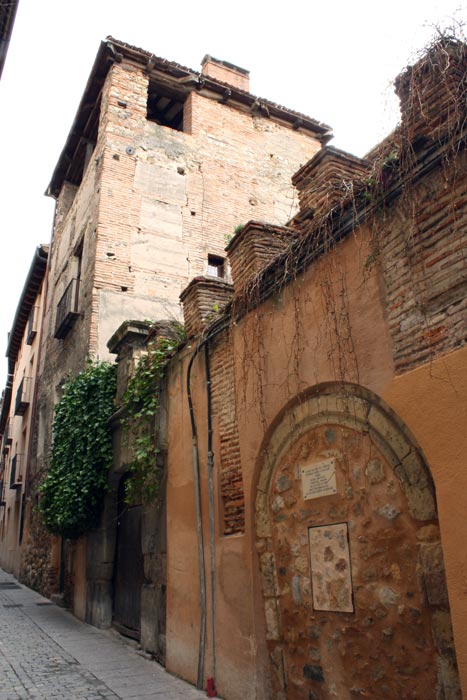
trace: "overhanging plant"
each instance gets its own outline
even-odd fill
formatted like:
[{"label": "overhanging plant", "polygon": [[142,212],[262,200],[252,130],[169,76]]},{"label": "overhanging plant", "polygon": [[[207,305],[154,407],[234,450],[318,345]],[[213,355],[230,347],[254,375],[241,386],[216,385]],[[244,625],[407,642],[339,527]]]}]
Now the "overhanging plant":
[{"label": "overhanging plant", "polygon": [[115,365],[90,361],[84,371],[75,377],[69,376],[64,386],[62,397],[55,408],[50,466],[47,475],[40,488],[40,510],[45,525],[50,532],[74,540],[97,526],[103,505],[103,499],[107,486],[107,474],[112,462],[112,444],[108,421],[114,410],[114,400],[116,384],[116,370]]},{"label": "overhanging plant", "polygon": [[122,401],[123,414],[122,425],[128,436],[132,457],[129,467],[130,476],[125,483],[125,501],[130,504],[141,503],[149,504],[157,499],[162,481],[163,469],[158,460],[157,433],[155,421],[160,405],[161,387],[168,362],[185,336],[183,326],[177,323],[171,323],[165,330],[164,336],[157,336],[148,342],[148,352],[141,357],[129,382]]}]

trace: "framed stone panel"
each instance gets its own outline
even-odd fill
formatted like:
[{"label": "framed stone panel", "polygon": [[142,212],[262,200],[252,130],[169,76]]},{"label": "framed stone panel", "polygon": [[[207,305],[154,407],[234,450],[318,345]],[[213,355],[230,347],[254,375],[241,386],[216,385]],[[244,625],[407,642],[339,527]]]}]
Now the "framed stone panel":
[{"label": "framed stone panel", "polygon": [[311,564],[311,575],[313,602],[313,608],[318,611],[354,612],[350,553],[347,522],[328,525],[322,525],[309,528],[308,532]]},{"label": "framed stone panel", "polygon": [[302,466],[300,469],[302,484],[303,499],[308,500],[330,495],[337,494],[335,458],[330,458],[310,465]]}]

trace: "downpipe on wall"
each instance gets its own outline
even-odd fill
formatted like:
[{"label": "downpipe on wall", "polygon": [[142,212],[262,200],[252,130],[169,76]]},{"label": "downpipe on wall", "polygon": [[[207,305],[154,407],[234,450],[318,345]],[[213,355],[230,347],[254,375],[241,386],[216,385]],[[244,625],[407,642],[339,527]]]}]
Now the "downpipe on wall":
[{"label": "downpipe on wall", "polygon": [[190,359],[187,372],[187,389],[192,435],[192,453],[195,499],[196,521],[197,540],[200,594],[200,625],[197,678],[197,689],[203,689],[204,667],[206,636],[206,585],[204,551],[204,542],[202,526],[200,483],[198,448],[198,440],[191,393],[191,371],[194,359],[197,353],[196,351]]},{"label": "downpipe on wall", "polygon": [[214,326],[209,334],[198,345],[190,359],[187,371],[187,393],[192,435],[192,457],[193,463],[197,534],[200,592],[200,608],[201,612],[198,660],[197,687],[202,690],[203,685],[205,658],[207,606],[204,546],[202,523],[198,439],[191,390],[191,374],[194,361],[199,352],[204,348],[206,380],[207,414],[208,430],[207,435],[208,485],[209,520],[210,564],[211,602],[212,666],[212,677],[208,679],[207,689],[208,697],[214,697],[218,694],[215,689],[215,681],[217,669],[216,642],[216,587],[214,485],[213,473],[214,469],[214,459],[212,447],[212,419],[211,396],[211,382],[208,344],[212,339],[226,328],[228,324],[224,321],[218,326]]},{"label": "downpipe on wall", "polygon": [[207,425],[208,429],[207,438],[208,491],[209,509],[210,562],[211,594],[211,621],[212,627],[211,631],[212,639],[212,687],[208,689],[208,697],[215,697],[215,681],[217,668],[216,647],[216,572],[215,549],[215,523],[214,500],[214,488],[213,469],[214,463],[212,445],[212,419],[211,396],[211,381],[208,342],[204,347],[206,382],[207,408]]}]

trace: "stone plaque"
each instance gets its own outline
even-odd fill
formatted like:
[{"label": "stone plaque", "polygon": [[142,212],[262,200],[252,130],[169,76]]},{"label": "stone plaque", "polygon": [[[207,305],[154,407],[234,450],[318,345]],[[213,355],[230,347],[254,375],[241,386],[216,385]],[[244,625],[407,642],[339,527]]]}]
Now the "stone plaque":
[{"label": "stone plaque", "polygon": [[302,490],[304,500],[313,499],[337,493],[336,480],[335,458],[331,458],[308,466],[301,467]]},{"label": "stone plaque", "polygon": [[310,548],[313,606],[314,610],[344,612],[354,612],[349,543],[348,538],[348,526],[346,522],[337,524],[318,526],[309,528],[309,544]]}]

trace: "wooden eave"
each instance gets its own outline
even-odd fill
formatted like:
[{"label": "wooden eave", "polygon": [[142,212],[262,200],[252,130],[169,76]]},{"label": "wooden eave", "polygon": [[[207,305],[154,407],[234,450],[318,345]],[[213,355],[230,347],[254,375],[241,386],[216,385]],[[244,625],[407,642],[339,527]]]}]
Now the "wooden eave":
[{"label": "wooden eave", "polygon": [[20,298],[9,337],[6,354],[10,365],[9,369],[12,374],[16,362],[26,326],[28,322],[31,310],[34,305],[44,279],[47,265],[48,253],[48,246],[42,245],[37,247]]},{"label": "wooden eave", "polygon": [[65,145],[62,151],[45,194],[57,198],[65,180],[75,184],[79,182],[77,172],[84,155],[82,151],[86,139],[95,123],[94,119],[98,119],[97,108],[104,83],[110,67],[116,59],[105,42],[101,42],[93,67]]},{"label": "wooden eave", "polygon": [[0,438],[3,437],[10,410],[12,395],[12,376],[13,375],[9,374],[6,386],[4,390],[1,402],[0,421]]},{"label": "wooden eave", "polygon": [[19,0],[8,0],[7,2],[3,1],[0,1],[0,76],[2,75],[3,69],[8,51],[10,41],[18,5]]},{"label": "wooden eave", "polygon": [[2,436],[8,419],[12,395],[12,385],[15,367],[24,332],[29,320],[29,315],[35,303],[46,273],[49,245],[40,245],[36,249],[22,292],[9,336],[6,354],[8,361],[8,377],[2,399],[0,417],[0,436]]}]

